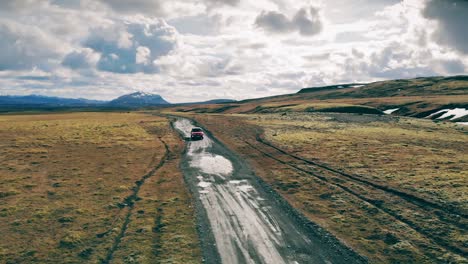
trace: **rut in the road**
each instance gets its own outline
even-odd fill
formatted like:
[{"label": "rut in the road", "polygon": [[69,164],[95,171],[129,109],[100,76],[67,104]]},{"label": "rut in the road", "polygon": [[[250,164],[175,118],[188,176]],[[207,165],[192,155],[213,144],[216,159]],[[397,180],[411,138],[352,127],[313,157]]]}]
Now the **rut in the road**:
[{"label": "rut in the road", "polygon": [[[437,245],[450,252],[464,256],[467,253],[461,248],[453,245],[445,240],[442,240],[437,236],[426,230],[413,221],[410,220],[384,206],[381,202],[368,198],[340,183],[332,181],[329,177],[319,174],[318,173],[304,168],[290,162],[287,162],[259,148],[253,144],[245,140],[245,143],[263,155],[280,163],[312,176],[327,184],[335,186],[339,188],[353,196],[370,204],[387,214],[405,224],[418,233],[422,235]],[[287,153],[287,152],[261,139],[256,140],[266,146],[270,147],[283,154],[293,158],[304,162],[306,160],[295,155]],[[334,169],[327,167],[332,173],[342,175],[342,173]],[[315,162],[310,161],[306,162],[317,166]],[[375,186],[371,185],[369,186],[373,187]],[[322,165],[318,167],[324,166]]]},{"label": "rut in the road", "polygon": [[145,181],[153,176],[160,168],[164,166],[165,162],[167,161],[170,154],[170,149],[166,142],[162,139],[158,138],[163,144],[165,148],[165,152],[163,156],[157,165],[146,174],[142,176],[139,180],[135,182],[135,185],[132,189],[132,193],[124,199],[123,206],[128,207],[128,211],[125,217],[124,223],[123,223],[119,233],[115,239],[105,258],[100,263],[106,264],[110,263],[122,240],[125,236],[126,231],[130,223],[135,203],[137,201],[139,192],[141,188]]}]

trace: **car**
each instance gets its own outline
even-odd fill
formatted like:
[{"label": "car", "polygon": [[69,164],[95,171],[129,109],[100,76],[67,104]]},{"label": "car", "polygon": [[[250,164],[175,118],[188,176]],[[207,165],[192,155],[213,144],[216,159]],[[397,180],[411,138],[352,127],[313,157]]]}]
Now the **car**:
[{"label": "car", "polygon": [[204,134],[202,129],[198,127],[194,127],[193,129],[192,127],[191,134],[191,139],[194,140],[202,140],[204,138]]}]

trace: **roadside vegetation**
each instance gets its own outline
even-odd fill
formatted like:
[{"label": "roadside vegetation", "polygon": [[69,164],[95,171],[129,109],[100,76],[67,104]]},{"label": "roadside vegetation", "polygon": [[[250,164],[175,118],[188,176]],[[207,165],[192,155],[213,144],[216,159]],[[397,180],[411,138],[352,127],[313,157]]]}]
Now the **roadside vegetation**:
[{"label": "roadside vegetation", "polygon": [[200,263],[201,258],[191,197],[184,185],[183,178],[178,168],[178,159],[184,145],[172,130],[167,119],[139,113],[69,113],[71,114],[0,115],[0,232],[3,238],[0,242],[0,263],[163,263]]},{"label": "roadside vegetation", "polygon": [[300,113],[284,112],[279,114],[217,115],[184,114],[195,119],[248,160],[258,175],[270,184],[296,208],[311,220],[328,230],[345,243],[375,263],[465,263],[468,239],[466,235],[468,207],[467,184],[468,159],[466,145],[468,138],[466,127],[454,124],[410,118],[375,115],[320,113]]}]

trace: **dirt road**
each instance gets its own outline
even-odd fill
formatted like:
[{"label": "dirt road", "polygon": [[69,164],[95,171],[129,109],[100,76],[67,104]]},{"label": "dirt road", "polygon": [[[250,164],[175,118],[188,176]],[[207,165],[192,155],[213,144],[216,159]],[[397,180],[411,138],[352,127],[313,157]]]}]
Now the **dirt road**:
[{"label": "dirt road", "polygon": [[[364,263],[363,259],[340,243],[318,227],[310,223],[300,216],[277,194],[258,178],[254,174],[239,157],[210,136],[206,135],[205,139],[197,141],[188,141],[185,155],[181,165],[188,183],[196,199],[200,236],[204,253],[205,263]],[[189,138],[191,129],[194,125],[188,119],[178,119],[173,125],[185,138]]]}]

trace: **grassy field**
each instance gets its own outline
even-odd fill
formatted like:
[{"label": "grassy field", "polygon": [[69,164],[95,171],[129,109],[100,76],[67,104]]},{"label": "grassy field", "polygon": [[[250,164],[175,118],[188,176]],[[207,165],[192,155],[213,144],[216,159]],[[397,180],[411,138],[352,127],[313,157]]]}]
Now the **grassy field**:
[{"label": "grassy field", "polygon": [[468,158],[466,144],[468,137],[466,127],[449,123],[435,123],[429,120],[373,115],[318,113],[283,113],[278,114],[222,115],[191,115],[228,145],[232,147],[251,163],[257,174],[270,184],[307,217],[322,226],[375,263],[466,263],[468,237],[466,232],[468,208],[467,185]]},{"label": "grassy field", "polygon": [[183,144],[170,127],[167,119],[138,113],[73,113],[69,114],[27,115],[0,115],[0,232],[3,238],[0,242],[0,263],[163,263],[200,263],[201,258],[190,195],[184,185],[183,178],[178,168],[179,158]]}]

